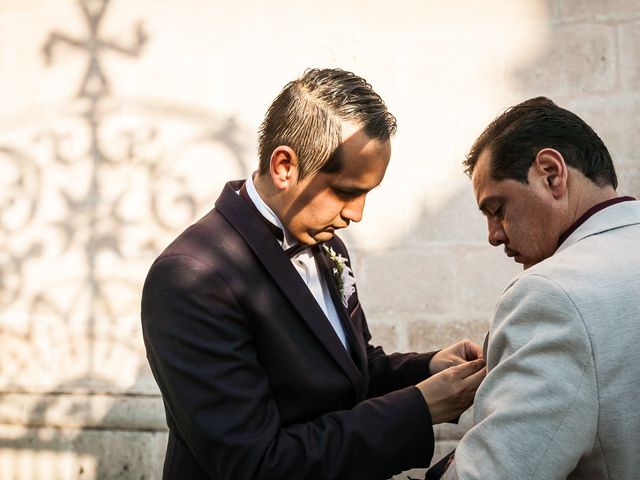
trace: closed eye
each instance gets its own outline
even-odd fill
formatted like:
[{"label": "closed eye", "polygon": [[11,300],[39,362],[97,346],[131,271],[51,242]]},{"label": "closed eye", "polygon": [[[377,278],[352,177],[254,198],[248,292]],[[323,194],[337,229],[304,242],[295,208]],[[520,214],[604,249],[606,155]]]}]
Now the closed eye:
[{"label": "closed eye", "polygon": [[360,190],[342,189],[343,188],[333,187],[333,190],[336,195],[343,200],[349,200],[354,199],[366,193]]},{"label": "closed eye", "polygon": [[504,203],[495,202],[491,200],[492,201],[483,202],[480,207],[480,211],[482,212],[485,217],[493,217],[498,220],[502,220],[504,216]]}]

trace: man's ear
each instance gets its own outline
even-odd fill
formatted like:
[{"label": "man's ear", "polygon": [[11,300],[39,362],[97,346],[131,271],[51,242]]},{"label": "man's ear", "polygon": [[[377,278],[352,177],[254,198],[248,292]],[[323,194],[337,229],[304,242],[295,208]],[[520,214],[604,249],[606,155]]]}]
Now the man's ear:
[{"label": "man's ear", "polygon": [[567,187],[568,173],[568,168],[561,153],[554,149],[550,148],[544,148],[538,152],[534,161],[533,167],[535,171],[545,183],[554,198],[558,199],[565,195]]},{"label": "man's ear", "polygon": [[279,190],[284,190],[297,182],[298,176],[298,158],[294,150],[290,146],[282,145],[275,148],[271,154],[270,163],[270,175],[274,185]]}]

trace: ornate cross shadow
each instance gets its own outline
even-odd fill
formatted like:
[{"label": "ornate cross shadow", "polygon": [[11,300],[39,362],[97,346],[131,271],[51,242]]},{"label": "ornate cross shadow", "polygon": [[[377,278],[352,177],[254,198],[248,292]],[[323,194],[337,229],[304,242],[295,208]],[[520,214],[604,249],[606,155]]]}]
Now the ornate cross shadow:
[{"label": "ornate cross shadow", "polygon": [[220,117],[205,109],[161,99],[119,97],[113,89],[105,53],[124,56],[134,65],[150,40],[141,21],[136,24],[128,41],[110,38],[103,33],[110,0],[82,0],[77,3],[88,35],[79,38],[54,29],[41,49],[47,66],[80,52],[88,58],[75,96],[59,108],[54,121],[46,124],[34,117],[31,125],[0,133],[0,185],[0,308],[5,312],[0,319],[0,342],[7,347],[0,350],[0,391],[129,391],[154,392],[152,381],[139,382],[139,367],[145,363],[139,329],[139,296],[147,267],[171,237],[211,207],[222,181],[231,177],[240,178],[250,172],[242,145],[246,140],[245,132],[232,117]]}]

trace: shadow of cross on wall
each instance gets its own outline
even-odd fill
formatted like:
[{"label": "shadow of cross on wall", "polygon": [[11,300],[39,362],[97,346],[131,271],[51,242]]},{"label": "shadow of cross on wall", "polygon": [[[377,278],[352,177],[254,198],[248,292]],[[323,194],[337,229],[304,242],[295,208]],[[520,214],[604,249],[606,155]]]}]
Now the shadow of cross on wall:
[{"label": "shadow of cross on wall", "polygon": [[[76,94],[59,109],[54,122],[46,123],[36,115],[31,120],[27,142],[21,124],[0,133],[0,167],[16,173],[2,180],[0,232],[12,241],[0,244],[0,307],[10,321],[0,320],[1,417],[16,405],[0,436],[0,449],[16,454],[0,458],[1,463],[36,473],[17,478],[125,478],[155,478],[166,444],[164,419],[158,391],[123,388],[122,377],[138,383],[151,375],[138,365],[146,365],[139,330],[139,297],[147,267],[171,237],[211,207],[219,191],[210,175],[218,169],[231,173],[229,178],[243,178],[251,171],[245,155],[246,129],[233,117],[222,117],[208,110],[168,100],[147,104],[115,95],[103,57],[106,52],[121,54],[135,61],[149,40],[140,21],[135,28],[130,43],[108,39],[102,34],[109,0],[77,1],[89,34],[76,38],[56,29],[48,37],[42,49],[47,65],[60,60],[61,50],[68,47],[89,57]],[[15,212],[22,214],[18,225],[5,221]],[[54,217],[48,216],[47,205],[60,205]],[[74,267],[70,270],[61,258],[72,258]],[[133,125],[120,121],[124,110]],[[165,134],[175,127],[183,136]],[[134,216],[124,208],[135,204]]]}]

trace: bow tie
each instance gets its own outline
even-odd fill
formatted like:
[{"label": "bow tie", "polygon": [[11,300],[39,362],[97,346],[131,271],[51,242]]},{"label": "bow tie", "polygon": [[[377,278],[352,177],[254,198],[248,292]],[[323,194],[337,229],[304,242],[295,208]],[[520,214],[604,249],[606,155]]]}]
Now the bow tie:
[{"label": "bow tie", "polygon": [[305,250],[309,248],[314,249],[314,248],[318,248],[318,244],[313,245],[309,245],[301,243],[298,243],[286,249],[285,250],[285,254],[290,258],[292,258],[301,253]]},{"label": "bow tie", "polygon": [[[246,189],[246,183],[240,188],[239,195],[254,211],[269,230],[280,242],[284,242],[284,233],[281,228],[275,225],[263,216],[257,208],[249,196]],[[301,243],[298,243],[284,250],[285,254],[290,258],[292,258],[299,254],[308,248],[313,248],[318,246],[316,245],[309,245]]]}]

